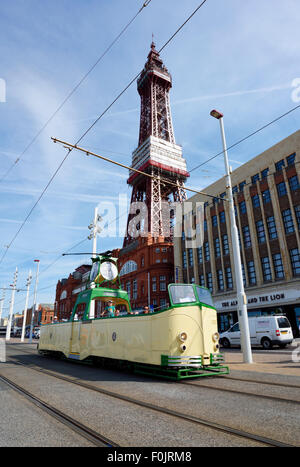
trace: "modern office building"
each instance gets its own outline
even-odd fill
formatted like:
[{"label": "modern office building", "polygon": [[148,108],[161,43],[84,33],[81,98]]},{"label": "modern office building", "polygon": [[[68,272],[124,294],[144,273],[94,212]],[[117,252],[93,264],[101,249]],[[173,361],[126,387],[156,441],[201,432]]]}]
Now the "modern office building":
[{"label": "modern office building", "polygon": [[[299,337],[300,311],[300,143],[300,130],[288,137],[232,172],[232,190],[234,195],[236,219],[239,232],[243,276],[248,305],[248,316],[268,314],[279,312],[286,314],[293,328],[294,335]],[[174,238],[175,274],[177,282],[194,282],[211,289],[218,314],[219,331],[224,331],[232,323],[237,321],[234,265],[230,231],[228,203],[217,198],[226,198],[225,176],[204,189],[206,193],[212,194],[215,198],[209,198],[199,195],[194,196],[187,201],[193,203],[192,229],[197,230],[196,202],[204,202],[203,245],[190,248],[185,240],[188,233],[182,227],[182,238]]]}]

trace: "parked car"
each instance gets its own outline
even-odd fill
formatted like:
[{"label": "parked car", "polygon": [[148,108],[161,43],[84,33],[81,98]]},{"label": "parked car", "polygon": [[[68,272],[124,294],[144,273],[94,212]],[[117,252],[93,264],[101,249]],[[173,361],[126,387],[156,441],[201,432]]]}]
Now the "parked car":
[{"label": "parked car", "polygon": [[[249,328],[251,345],[261,345],[265,349],[271,349],[274,345],[278,345],[282,348],[293,341],[293,335],[291,326],[286,316],[271,315],[271,316],[249,317]],[[220,334],[220,343],[223,347],[228,348],[235,345],[241,346],[240,332],[239,323],[236,323],[227,330],[227,331]]]}]

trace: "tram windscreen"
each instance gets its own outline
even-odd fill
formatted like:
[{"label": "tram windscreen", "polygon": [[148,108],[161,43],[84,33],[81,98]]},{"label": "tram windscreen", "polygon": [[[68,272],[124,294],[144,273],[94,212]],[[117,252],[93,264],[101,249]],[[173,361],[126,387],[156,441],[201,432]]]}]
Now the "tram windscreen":
[{"label": "tram windscreen", "polygon": [[169,289],[170,293],[173,304],[192,303],[197,301],[197,299],[195,295],[193,286],[189,285],[173,285],[169,287]]},{"label": "tram windscreen", "polygon": [[198,296],[200,302],[211,306],[214,306],[211,294],[209,290],[198,286],[196,287]]}]

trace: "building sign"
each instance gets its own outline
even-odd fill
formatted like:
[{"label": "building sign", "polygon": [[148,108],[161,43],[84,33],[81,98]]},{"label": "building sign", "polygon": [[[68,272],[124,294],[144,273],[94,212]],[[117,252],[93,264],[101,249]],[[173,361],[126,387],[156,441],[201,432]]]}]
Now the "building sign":
[{"label": "building sign", "polygon": [[[300,301],[300,290],[291,289],[290,290],[278,291],[274,291],[273,293],[265,294],[247,295],[247,304],[249,308],[256,308],[270,306],[270,307],[274,306],[283,305],[287,303]],[[214,304],[218,311],[224,311],[236,309],[237,305],[237,301],[235,297],[231,297],[223,300],[214,301]]]}]

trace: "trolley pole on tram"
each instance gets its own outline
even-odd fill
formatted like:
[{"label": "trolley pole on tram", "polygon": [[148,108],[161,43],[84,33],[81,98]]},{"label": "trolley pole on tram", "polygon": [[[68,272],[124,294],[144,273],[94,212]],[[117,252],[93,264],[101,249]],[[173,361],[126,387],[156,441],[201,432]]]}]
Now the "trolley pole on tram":
[{"label": "trolley pole on tram", "polygon": [[238,308],[238,318],[240,327],[241,339],[241,346],[243,353],[244,363],[253,363],[250,338],[249,326],[247,310],[247,298],[244,289],[241,262],[241,255],[237,228],[235,216],[230,170],[228,158],[226,141],[223,120],[223,114],[216,110],[212,110],[210,115],[220,121],[220,127],[223,146],[224,158],[226,174],[226,186],[227,198],[229,202],[229,206],[230,222],[234,265],[237,296]]}]

